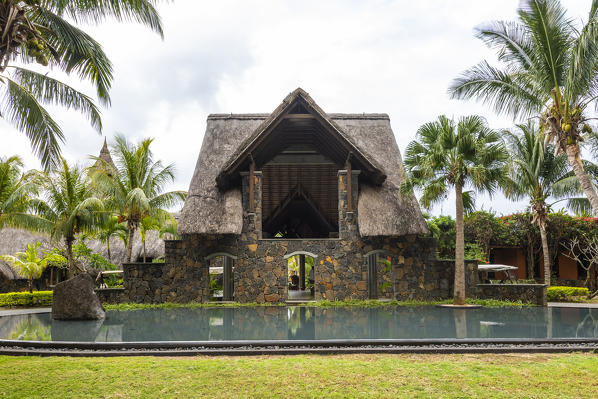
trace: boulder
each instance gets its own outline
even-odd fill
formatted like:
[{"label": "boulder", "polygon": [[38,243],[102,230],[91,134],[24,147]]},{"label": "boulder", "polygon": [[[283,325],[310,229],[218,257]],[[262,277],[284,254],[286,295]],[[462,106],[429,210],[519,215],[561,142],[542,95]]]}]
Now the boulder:
[{"label": "boulder", "polygon": [[105,311],[99,299],[94,290],[94,281],[89,274],[83,273],[63,282],[59,283],[55,286],[53,294],[52,315],[52,319],[63,320],[97,320],[105,318]]}]

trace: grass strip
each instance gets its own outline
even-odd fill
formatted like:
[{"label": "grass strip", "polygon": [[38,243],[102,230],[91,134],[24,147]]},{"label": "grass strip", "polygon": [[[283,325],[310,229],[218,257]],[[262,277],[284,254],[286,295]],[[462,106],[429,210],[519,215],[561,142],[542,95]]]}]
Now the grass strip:
[{"label": "grass strip", "polygon": [[[168,303],[152,304],[122,303],[123,304],[104,304],[105,310],[117,310],[117,311],[160,308],[164,309],[177,308],[209,308],[234,307],[232,308],[245,307],[276,306],[292,306],[285,303],[236,303],[238,302],[224,303],[211,302],[205,303],[194,302],[188,303]],[[409,300],[403,301],[356,300],[338,301],[333,301],[323,300],[321,301],[309,302],[305,306],[326,308],[335,307],[385,307],[400,306],[404,307],[433,306],[439,304],[451,304],[453,300],[424,301]],[[490,299],[466,299],[467,303],[497,308],[504,307],[519,307],[536,306],[519,301],[513,302]]]}]

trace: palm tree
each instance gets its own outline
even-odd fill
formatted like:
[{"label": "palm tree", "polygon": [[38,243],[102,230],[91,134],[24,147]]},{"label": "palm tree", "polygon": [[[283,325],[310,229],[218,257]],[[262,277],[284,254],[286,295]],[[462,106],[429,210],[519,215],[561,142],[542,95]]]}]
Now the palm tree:
[{"label": "palm tree", "polygon": [[36,193],[38,187],[35,181],[35,177],[34,173],[22,173],[21,169],[24,165],[19,157],[14,156],[7,158],[0,158],[0,229],[7,225],[18,227],[33,228],[30,215],[26,214],[29,198]]},{"label": "palm tree", "polygon": [[451,84],[449,92],[453,98],[469,99],[474,98],[493,105],[496,112],[509,114],[516,118],[533,116],[540,117],[541,127],[548,141],[555,143],[556,151],[566,153],[567,159],[592,207],[594,214],[598,214],[598,195],[584,168],[580,155],[580,144],[583,140],[582,133],[591,133],[591,127],[587,124],[590,105],[595,105],[598,94],[598,1],[594,0],[586,23],[579,30],[575,27],[558,0],[522,0],[518,12],[519,17],[517,22],[496,21],[477,30],[477,36],[497,52],[499,61],[503,63],[503,68],[496,68],[484,61],[466,71]]},{"label": "palm tree", "polygon": [[[184,201],[187,193],[183,191],[164,192],[165,185],[174,181],[175,171],[173,163],[164,167],[161,161],[154,161],[150,146],[154,139],[146,139],[137,145],[128,142],[124,136],[118,134],[111,149],[117,164],[115,168],[106,163],[105,167],[96,169],[94,173],[94,180],[98,187],[105,197],[107,208],[115,212],[120,222],[125,222],[129,235],[127,242],[127,262],[131,261],[133,238],[143,219],[148,216],[153,217],[167,208],[174,206]],[[106,162],[99,158],[94,158],[101,162]]]},{"label": "palm tree", "polygon": [[94,232],[99,224],[103,214],[103,202],[95,196],[90,180],[78,166],[69,166],[65,159],[61,159],[61,167],[52,173],[43,175],[42,183],[44,199],[35,199],[31,201],[31,207],[38,216],[40,229],[44,230],[49,233],[53,239],[60,239],[64,241],[69,267],[69,276],[74,276],[76,266],[73,257],[73,244],[79,233]]},{"label": "palm tree", "polygon": [[408,192],[414,188],[423,188],[423,194],[420,200],[423,206],[427,208],[446,197],[450,188],[454,186],[456,197],[456,235],[454,299],[454,305],[465,305],[464,227],[463,219],[464,213],[463,189],[467,186],[492,194],[501,180],[504,172],[504,162],[507,156],[504,144],[496,132],[488,128],[484,119],[478,116],[461,117],[457,124],[445,116],[440,116],[437,121],[427,123],[418,128],[416,140],[407,145],[405,161],[408,177],[402,188],[402,192]]},{"label": "palm tree", "polygon": [[[581,193],[577,178],[568,168],[566,156],[562,154],[555,155],[553,146],[546,144],[543,135],[537,130],[536,125],[531,123],[516,126],[521,132],[520,136],[507,131],[509,143],[509,151],[511,155],[508,176],[505,180],[505,193],[509,198],[517,200],[527,196],[530,200],[530,206],[533,216],[532,223],[536,223],[539,227],[542,245],[544,268],[544,283],[550,287],[551,267],[546,229],[550,208],[556,202],[563,200],[569,200],[569,207],[576,207],[582,199],[571,199],[571,195]],[[547,203],[550,198],[558,200],[552,203]]]},{"label": "palm tree", "polygon": [[14,256],[8,255],[0,255],[0,259],[9,262],[16,270],[18,274],[28,279],[28,286],[29,292],[33,292],[33,280],[41,277],[44,270],[51,262],[61,262],[65,259],[60,255],[55,253],[51,253],[41,258],[38,256],[38,247],[42,244],[39,241],[33,244],[27,244],[25,252],[17,252]]},{"label": "palm tree", "polygon": [[99,99],[105,106],[110,104],[109,92],[113,76],[111,63],[98,42],[70,22],[98,24],[109,18],[119,21],[136,21],[163,35],[160,18],[155,8],[159,0],[121,0],[101,1],[97,0],[75,1],[53,0],[36,1],[4,0],[0,2],[0,107],[1,116],[28,137],[35,153],[40,157],[44,168],[48,170],[59,163],[60,143],[64,138],[63,131],[43,106],[47,104],[59,105],[82,112],[100,132],[102,127],[99,110],[91,98],[60,81],[20,65],[27,64],[39,64],[51,70],[58,70],[69,74],[74,73],[82,80],[94,85]]},{"label": "palm tree", "polygon": [[119,222],[117,217],[109,215],[103,219],[98,227],[98,231],[96,235],[99,241],[105,244],[107,249],[108,260],[112,263],[111,257],[110,240],[113,237],[119,237],[119,235],[126,232],[126,228],[123,224]]}]

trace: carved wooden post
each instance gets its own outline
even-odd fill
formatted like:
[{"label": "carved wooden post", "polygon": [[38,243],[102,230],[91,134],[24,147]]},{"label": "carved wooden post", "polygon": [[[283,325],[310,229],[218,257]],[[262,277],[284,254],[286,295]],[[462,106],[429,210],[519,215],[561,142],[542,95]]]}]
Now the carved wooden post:
[{"label": "carved wooden post", "polygon": [[255,162],[252,156],[250,156],[249,180],[249,212],[254,214],[255,210],[254,186],[255,184]]}]

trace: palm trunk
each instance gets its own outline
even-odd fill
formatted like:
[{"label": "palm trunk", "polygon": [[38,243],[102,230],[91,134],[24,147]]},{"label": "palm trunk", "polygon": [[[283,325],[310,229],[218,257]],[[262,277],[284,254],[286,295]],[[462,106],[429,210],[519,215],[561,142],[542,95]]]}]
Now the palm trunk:
[{"label": "palm trunk", "polygon": [[143,242],[143,262],[146,263],[146,243],[144,239]]},{"label": "palm trunk", "polygon": [[132,253],[132,249],[135,231],[136,231],[136,227],[133,222],[129,222],[127,228],[128,226],[129,233],[129,237],[127,245],[127,255],[126,260],[127,258],[127,263],[131,263]]},{"label": "palm trunk", "polygon": [[112,263],[111,260],[110,242],[110,239],[109,237],[106,244],[107,248],[107,253],[109,262]]},{"label": "palm trunk", "polygon": [[551,281],[551,273],[550,258],[547,238],[546,229],[538,220],[540,231],[542,246],[544,266],[544,284],[549,288]]},{"label": "palm trunk", "polygon": [[33,291],[33,281],[30,277],[30,279],[28,279],[28,285],[29,293],[32,293]]},{"label": "palm trunk", "polygon": [[568,161],[583,190],[591,205],[594,216],[598,216],[598,195],[593,185],[584,169],[580,156],[579,144],[566,145],[566,153]]},{"label": "palm trunk", "polygon": [[65,237],[66,250],[67,258],[69,266],[68,271],[68,277],[70,278],[74,277],[75,268],[72,250],[72,246],[74,239],[69,237],[67,237],[66,239]]},{"label": "palm trunk", "polygon": [[464,221],[463,212],[464,214],[462,191],[463,188],[461,184],[457,183],[455,187],[456,191],[456,242],[455,265],[454,292],[454,305],[465,305],[465,274],[464,251]]}]

